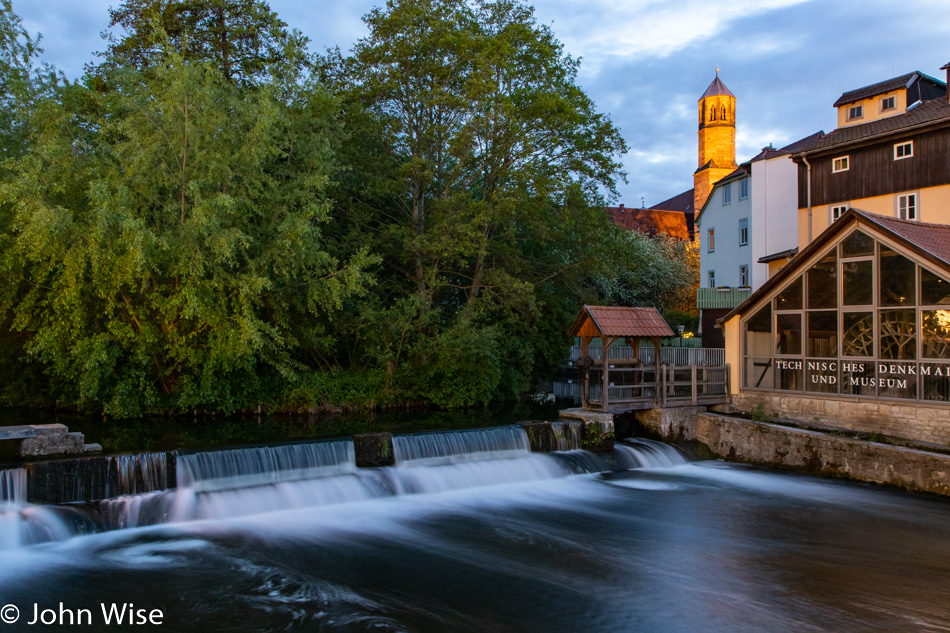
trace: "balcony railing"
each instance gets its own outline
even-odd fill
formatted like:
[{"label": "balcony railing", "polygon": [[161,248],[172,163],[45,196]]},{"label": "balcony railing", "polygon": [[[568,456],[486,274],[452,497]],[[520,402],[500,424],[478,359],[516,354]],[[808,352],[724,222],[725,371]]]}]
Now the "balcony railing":
[{"label": "balcony railing", "polygon": [[751,288],[697,288],[697,308],[702,309],[732,309],[738,306],[750,296],[751,292]]},{"label": "balcony railing", "polygon": [[[674,366],[684,366],[695,365],[711,367],[720,367],[725,365],[724,348],[694,348],[660,347],[660,364]],[[632,348],[626,345],[615,344],[609,348],[608,358],[613,359],[619,359],[632,358]],[[655,366],[656,348],[650,347],[640,347],[638,357],[643,366]],[[580,346],[571,346],[571,361],[575,362],[580,358],[582,351]],[[589,354],[594,359],[602,359],[602,347],[589,347]]]}]

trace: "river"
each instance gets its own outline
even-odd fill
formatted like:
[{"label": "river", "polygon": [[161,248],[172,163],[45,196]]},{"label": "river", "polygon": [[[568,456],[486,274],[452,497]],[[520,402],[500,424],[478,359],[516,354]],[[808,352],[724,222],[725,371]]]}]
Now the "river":
[{"label": "river", "polygon": [[[396,467],[373,470],[356,469],[328,442],[324,456],[304,469],[249,454],[179,460],[179,471],[190,469],[180,490],[127,497],[98,508],[95,522],[89,508],[42,508],[9,499],[0,516],[0,562],[0,603],[17,606],[21,618],[0,630],[75,630],[76,626],[27,624],[37,613],[50,608],[58,620],[87,608],[93,623],[78,630],[106,630],[100,605],[119,604],[162,614],[163,630],[188,631],[707,632],[885,632],[950,631],[950,501],[892,490],[767,471],[714,461],[687,463],[670,447],[641,440],[622,446],[605,460],[581,451],[546,455],[530,454],[514,430],[490,442],[446,438],[443,459],[405,448]],[[15,474],[8,474],[7,488],[15,487]]]}]

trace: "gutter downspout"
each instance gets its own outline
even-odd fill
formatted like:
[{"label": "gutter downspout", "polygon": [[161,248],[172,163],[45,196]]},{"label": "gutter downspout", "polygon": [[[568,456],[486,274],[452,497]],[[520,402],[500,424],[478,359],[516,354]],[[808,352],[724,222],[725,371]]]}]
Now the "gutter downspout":
[{"label": "gutter downspout", "polygon": [[811,187],[812,178],[811,177],[811,165],[808,161],[804,151],[800,156],[807,168],[806,193],[807,212],[808,222],[807,227],[808,243],[812,242],[813,234],[813,229]]}]

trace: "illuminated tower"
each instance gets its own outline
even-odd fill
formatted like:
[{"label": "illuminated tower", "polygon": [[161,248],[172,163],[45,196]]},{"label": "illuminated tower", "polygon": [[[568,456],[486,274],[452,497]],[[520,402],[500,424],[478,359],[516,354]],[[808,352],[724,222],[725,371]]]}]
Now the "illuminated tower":
[{"label": "illuminated tower", "polygon": [[694,173],[694,212],[698,214],[709,195],[714,183],[732,172],[738,167],[735,161],[735,97],[719,78],[717,68],[715,78],[698,101],[698,168]]}]

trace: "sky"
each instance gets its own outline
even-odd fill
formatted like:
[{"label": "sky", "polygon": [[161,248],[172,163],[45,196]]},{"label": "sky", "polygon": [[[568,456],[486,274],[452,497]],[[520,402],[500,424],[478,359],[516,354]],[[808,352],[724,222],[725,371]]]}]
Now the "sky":
[{"label": "sky", "polygon": [[[656,204],[692,187],[692,174],[697,166],[697,101],[720,68],[720,77],[737,98],[737,162],[748,160],[770,143],[778,148],[820,130],[829,131],[837,124],[832,103],[844,92],[916,70],[945,81],[946,73],[938,69],[950,60],[950,2],[944,0],[638,0],[534,0],[537,21],[549,25],[571,55],[582,59],[578,82],[621,131],[630,149],[623,159],[628,182],[618,184],[619,202],[629,207]],[[28,31],[43,34],[44,59],[75,79],[98,50],[106,48],[99,34],[108,27],[108,8],[119,0],[12,0]],[[314,53],[336,46],[347,52],[367,31],[361,17],[386,0],[270,0],[270,6],[287,24],[309,36]]]}]

